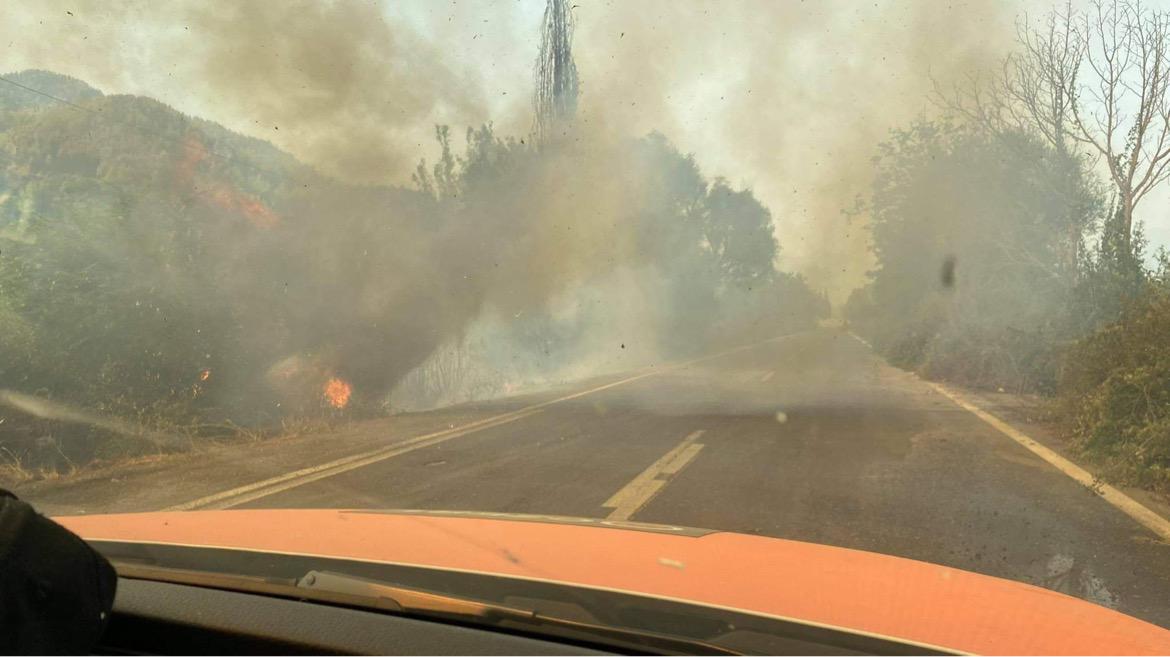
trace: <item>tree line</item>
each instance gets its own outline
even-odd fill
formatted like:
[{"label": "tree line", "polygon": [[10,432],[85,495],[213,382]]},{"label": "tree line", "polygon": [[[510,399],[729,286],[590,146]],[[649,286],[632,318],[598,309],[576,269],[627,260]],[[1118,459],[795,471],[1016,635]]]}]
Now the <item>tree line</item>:
[{"label": "tree line", "polygon": [[1099,1],[1080,11],[1064,4],[1038,19],[1018,20],[1016,47],[995,74],[934,89],[941,116],[894,130],[876,155],[874,184],[858,207],[869,215],[876,266],[867,285],[849,297],[845,317],[894,363],[936,378],[997,390],[1040,393],[1053,397],[1053,412],[1076,440],[1076,445],[1121,479],[1158,487],[1170,486],[1170,322],[1165,251],[1151,252],[1136,212],[1170,176],[1170,15],[1134,2]]}]

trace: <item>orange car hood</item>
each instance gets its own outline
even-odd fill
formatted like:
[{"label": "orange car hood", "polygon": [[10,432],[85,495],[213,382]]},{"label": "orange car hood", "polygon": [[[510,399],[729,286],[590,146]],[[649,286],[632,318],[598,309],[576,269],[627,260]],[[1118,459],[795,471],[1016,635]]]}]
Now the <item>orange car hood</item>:
[{"label": "orange car hood", "polygon": [[987,654],[1170,654],[1170,631],[1123,614],[1069,596],[1025,584],[913,560],[803,542],[721,532],[698,532],[680,528],[539,516],[322,510],[229,510],[60,517],[56,519],[86,539],[214,547],[371,561],[534,579],[655,596],[875,634],[958,651]]}]

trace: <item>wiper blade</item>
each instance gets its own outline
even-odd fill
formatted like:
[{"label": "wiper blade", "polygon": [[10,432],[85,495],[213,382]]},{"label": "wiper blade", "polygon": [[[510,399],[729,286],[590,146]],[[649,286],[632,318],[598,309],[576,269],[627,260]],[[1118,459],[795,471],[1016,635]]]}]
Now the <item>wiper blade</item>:
[{"label": "wiper blade", "polygon": [[617,645],[643,652],[648,650],[682,654],[743,654],[711,643],[656,633],[571,620],[542,614],[534,609],[520,608],[383,583],[379,581],[327,571],[311,571],[297,581],[296,588],[336,595],[352,596],[373,601],[378,608],[426,617],[439,616],[458,621],[468,621],[512,628],[536,627],[539,634],[551,634],[564,638]]},{"label": "wiper blade", "polygon": [[532,620],[538,617],[536,611],[451,596],[422,590],[392,585],[377,581],[333,572],[313,570],[296,581],[297,588],[329,593],[356,596],[375,602],[378,608],[409,613],[441,614],[464,618],[469,617],[489,619]]},{"label": "wiper blade", "polygon": [[120,577],[158,581],[340,605],[358,608],[373,608],[392,613],[426,619],[444,619],[454,622],[524,632],[535,637],[557,639],[640,653],[677,654],[716,654],[737,655],[743,653],[710,643],[663,634],[576,621],[543,614],[537,611],[389,584],[379,581],[326,571],[311,571],[298,579],[273,578],[172,568],[115,561],[114,565]]}]

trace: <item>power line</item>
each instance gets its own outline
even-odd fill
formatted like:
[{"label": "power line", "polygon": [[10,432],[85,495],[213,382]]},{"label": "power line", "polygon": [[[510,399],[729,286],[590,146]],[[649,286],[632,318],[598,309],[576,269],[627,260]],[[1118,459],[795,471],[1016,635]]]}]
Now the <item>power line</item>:
[{"label": "power line", "polygon": [[72,107],[76,109],[92,113],[98,113],[97,111],[82,106],[67,100],[17,82],[1,75],[0,80],[9,84],[41,96],[45,97]]}]

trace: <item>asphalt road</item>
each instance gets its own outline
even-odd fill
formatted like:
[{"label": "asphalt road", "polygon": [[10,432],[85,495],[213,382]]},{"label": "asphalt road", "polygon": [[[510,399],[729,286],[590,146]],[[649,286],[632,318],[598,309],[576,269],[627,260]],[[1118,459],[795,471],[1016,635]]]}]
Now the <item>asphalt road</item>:
[{"label": "asphalt road", "polygon": [[842,330],[820,328],[683,365],[661,366],[517,398],[395,418],[330,437],[305,437],[276,445],[259,445],[169,462],[140,471],[35,492],[48,512],[67,513],[158,508],[353,508],[461,510],[591,517],[693,526],[803,540],[903,556],[1037,584],[1080,596],[1170,628],[1170,545],[1102,497],[912,375],[888,366],[860,341]]}]

